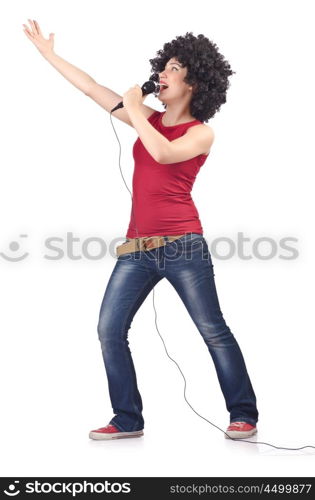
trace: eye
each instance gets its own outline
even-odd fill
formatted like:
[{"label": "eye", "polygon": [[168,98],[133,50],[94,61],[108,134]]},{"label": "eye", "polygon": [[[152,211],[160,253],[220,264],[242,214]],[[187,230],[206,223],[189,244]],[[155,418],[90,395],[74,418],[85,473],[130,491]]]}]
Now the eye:
[{"label": "eye", "polygon": [[[176,69],[176,71],[179,71],[179,68],[175,66],[172,66],[171,69]],[[164,72],[165,70],[167,68],[164,68]]]}]

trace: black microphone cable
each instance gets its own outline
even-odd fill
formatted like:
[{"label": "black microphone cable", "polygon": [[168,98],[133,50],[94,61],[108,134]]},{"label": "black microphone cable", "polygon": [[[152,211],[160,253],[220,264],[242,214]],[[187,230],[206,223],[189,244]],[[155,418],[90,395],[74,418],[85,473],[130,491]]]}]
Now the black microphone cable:
[{"label": "black microphone cable", "polygon": [[[180,367],[176,361],[170,356],[168,352],[164,341],[158,329],[157,322],[157,316],[154,299],[155,295],[154,285],[152,289],[153,293],[153,306],[155,313],[155,324],[159,335],[162,341],[167,355],[177,366],[184,380],[184,398],[190,407],[198,416],[206,421],[218,429],[226,435],[230,439],[236,441],[244,442],[254,444],[263,444],[277,449],[290,450],[300,450],[306,448],[315,448],[315,446],[311,445],[306,445],[301,447],[295,448],[284,447],[276,446],[272,444],[266,442],[254,441],[250,441],[243,438],[233,438],[229,436],[226,432],[203,416],[198,413],[192,406],[189,402],[186,397],[186,379]],[[139,237],[138,230],[135,223],[135,219],[133,209],[133,197],[131,192],[126,183],[122,172],[120,163],[121,151],[121,145],[114,126],[112,120],[112,116],[113,109],[110,112],[110,117],[111,123],[119,144],[119,166],[122,177],[126,187],[131,195],[132,205],[132,210],[131,208],[134,223],[137,233],[137,237]],[[149,275],[152,284],[151,276],[149,272]],[[145,268],[148,270],[148,267]]]}]

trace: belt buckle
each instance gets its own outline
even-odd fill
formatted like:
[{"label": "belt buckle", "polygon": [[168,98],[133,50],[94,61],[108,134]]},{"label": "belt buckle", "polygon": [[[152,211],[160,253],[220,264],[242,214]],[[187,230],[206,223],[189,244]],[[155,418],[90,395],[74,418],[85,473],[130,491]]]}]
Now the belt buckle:
[{"label": "belt buckle", "polygon": [[147,245],[145,240],[153,237],[137,237],[139,238],[135,238],[137,247],[139,251],[145,250],[147,249]]},{"label": "belt buckle", "polygon": [[155,237],[145,237],[143,240],[143,242],[144,250],[148,250],[148,249],[152,248],[152,246],[153,242],[149,240],[153,240],[151,239]]},{"label": "belt buckle", "polygon": [[[149,250],[153,248],[157,248],[158,247],[153,247],[153,241],[151,241],[155,238],[161,238],[158,236],[152,236],[150,237],[146,237],[138,238],[138,248],[140,248],[139,241],[141,238],[142,240],[142,245],[144,250]],[[166,243],[164,242],[163,242],[164,244]]]}]

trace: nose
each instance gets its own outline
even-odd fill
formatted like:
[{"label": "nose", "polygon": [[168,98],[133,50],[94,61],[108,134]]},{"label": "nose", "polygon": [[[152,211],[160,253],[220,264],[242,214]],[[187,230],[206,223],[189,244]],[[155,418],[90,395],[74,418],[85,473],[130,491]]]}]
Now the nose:
[{"label": "nose", "polygon": [[165,72],[164,71],[160,73],[159,74],[159,80],[163,79],[164,81],[165,77]]}]

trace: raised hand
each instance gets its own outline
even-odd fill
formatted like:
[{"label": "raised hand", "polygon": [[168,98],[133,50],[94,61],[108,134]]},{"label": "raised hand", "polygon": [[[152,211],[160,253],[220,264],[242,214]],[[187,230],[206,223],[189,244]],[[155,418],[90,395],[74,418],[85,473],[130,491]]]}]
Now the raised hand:
[{"label": "raised hand", "polygon": [[49,33],[49,39],[44,38],[40,29],[38,22],[34,20],[28,19],[31,28],[27,25],[23,24],[24,28],[24,32],[29,39],[37,48],[41,54],[46,54],[53,51],[54,45],[54,33]]}]

